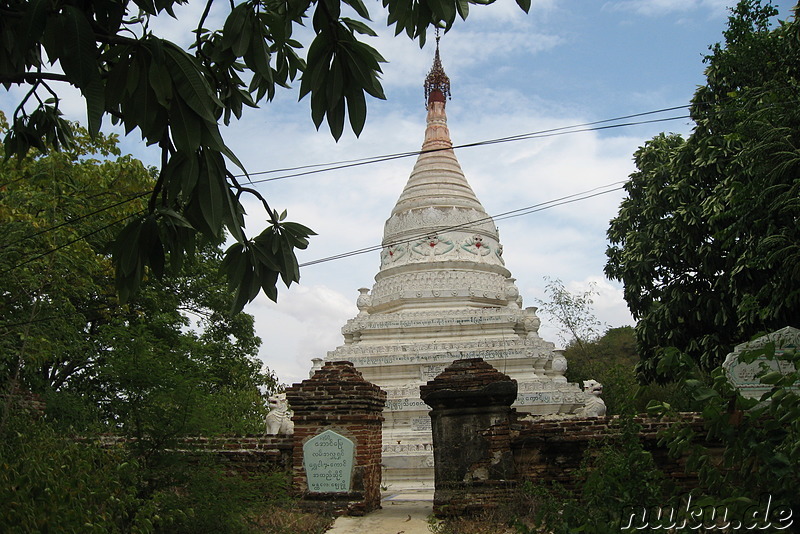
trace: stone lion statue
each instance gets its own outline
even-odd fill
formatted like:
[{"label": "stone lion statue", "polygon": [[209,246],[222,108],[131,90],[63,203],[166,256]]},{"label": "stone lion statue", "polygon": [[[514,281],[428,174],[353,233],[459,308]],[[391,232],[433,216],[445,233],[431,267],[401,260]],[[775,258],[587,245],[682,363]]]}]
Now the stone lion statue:
[{"label": "stone lion statue", "polygon": [[599,382],[590,379],[583,382],[584,392],[586,395],[586,399],[582,411],[582,415],[588,417],[602,417],[606,415],[606,406],[604,402],[600,397],[603,391],[603,386]]},{"label": "stone lion statue", "polygon": [[266,434],[271,435],[292,435],[294,430],[294,425],[291,419],[292,414],[289,408],[285,393],[280,393],[269,397],[269,406],[270,410],[266,417]]}]

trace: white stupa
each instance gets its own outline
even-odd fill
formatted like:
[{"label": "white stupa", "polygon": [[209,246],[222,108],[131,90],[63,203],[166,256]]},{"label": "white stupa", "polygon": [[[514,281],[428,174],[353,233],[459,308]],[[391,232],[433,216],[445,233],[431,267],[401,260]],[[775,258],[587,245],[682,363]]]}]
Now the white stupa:
[{"label": "white stupa", "polygon": [[514,406],[518,411],[541,415],[572,412],[584,403],[578,384],[567,383],[564,374],[567,362],[554,345],[539,338],[536,308],[522,308],[522,299],[511,275],[504,263],[498,230],[469,185],[452,148],[444,110],[451,86],[439,59],[438,40],[433,66],[425,82],[428,121],[422,150],[405,187],[385,224],[380,269],[371,290],[362,287],[357,302],[359,314],[343,326],[344,344],[327,354],[326,361],[349,360],[365,377],[388,392],[383,431],[383,483],[391,489],[433,486],[433,459],[428,408],[420,399],[419,386],[434,378],[456,359],[480,357],[518,382],[519,394]]}]

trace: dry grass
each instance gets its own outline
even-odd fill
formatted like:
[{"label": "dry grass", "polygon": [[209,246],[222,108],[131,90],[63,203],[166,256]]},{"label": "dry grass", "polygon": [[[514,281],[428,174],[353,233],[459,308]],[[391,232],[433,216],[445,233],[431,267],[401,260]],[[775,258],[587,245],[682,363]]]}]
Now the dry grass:
[{"label": "dry grass", "polygon": [[284,505],[276,505],[261,513],[248,519],[252,526],[252,532],[267,534],[321,534],[331,528],[334,518],[316,513],[308,513],[301,511],[294,503]]},{"label": "dry grass", "polygon": [[448,518],[444,520],[435,521],[431,521],[430,531],[434,534],[514,534],[518,531],[508,525],[508,517],[500,512],[492,512],[476,516]]}]

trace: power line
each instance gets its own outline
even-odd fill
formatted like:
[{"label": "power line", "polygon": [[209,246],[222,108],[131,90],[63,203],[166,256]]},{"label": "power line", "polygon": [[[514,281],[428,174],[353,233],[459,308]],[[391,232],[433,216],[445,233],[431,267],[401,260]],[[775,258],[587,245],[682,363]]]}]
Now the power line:
[{"label": "power line", "polygon": [[[372,157],[329,164],[323,168],[314,168],[310,170],[257,180],[250,180],[250,184],[258,184],[343,169],[356,167],[416,156],[426,153],[477,147],[509,142],[551,137],[569,134],[603,130],[691,118],[690,114],[678,116],[602,126],[590,126],[597,123],[586,123],[586,125],[577,125],[533,132],[506,137],[458,145],[448,148],[440,148],[429,150],[412,151]],[[277,171],[263,171],[239,176],[253,176]],[[327,164],[316,164],[305,167],[319,167]],[[621,119],[617,118],[597,122],[606,122]],[[578,130],[581,126],[589,126]]]},{"label": "power line", "polygon": [[[554,207],[587,199],[620,190],[624,181],[619,181],[581,192],[525,207],[501,213],[493,217],[489,216],[477,219],[469,222],[442,228],[437,232],[445,232],[455,230],[489,221],[503,220],[530,214]],[[415,235],[405,239],[362,248],[323,258],[306,262],[299,264],[299,267],[305,267],[358,255],[383,249],[385,247],[409,243],[429,236],[430,232]],[[618,186],[611,189],[605,189],[614,185]],[[605,190],[597,192],[600,188]]]},{"label": "power line", "polygon": [[[503,220],[526,215],[562,205],[573,203],[620,190],[624,181],[617,181],[584,191],[548,201],[486,217],[480,218],[469,222],[442,228],[439,232],[451,231],[489,221]],[[382,249],[387,246],[409,243],[428,236],[431,233],[424,233],[401,240],[363,248],[328,257],[299,264],[299,267],[305,267],[358,255]],[[0,324],[0,328],[8,329],[20,326],[57,319],[89,312],[116,309],[119,305],[101,307],[93,309],[45,317],[16,323]],[[119,220],[40,255],[30,259],[0,273],[1,275],[56,251],[144,211],[141,211]],[[606,189],[612,186],[618,186],[611,189]]]},{"label": "power line", "polygon": [[[672,111],[688,107],[688,105],[677,106],[573,125],[548,129],[453,146],[453,150],[524,140],[550,137],[554,136],[624,127],[690,118],[689,115],[678,116],[596,127],[596,125],[622,120]],[[235,177],[252,176],[280,172],[307,169],[313,169],[308,171],[257,180],[251,180],[250,183],[256,184],[360,166],[420,155],[424,153],[428,153],[451,149],[445,148],[425,151],[420,150],[383,155],[351,160],[344,160],[336,162],[315,164],[242,174]],[[24,241],[124,204],[150,194],[150,192],[144,192],[131,198],[59,224],[53,227],[34,232],[0,248]]]},{"label": "power line", "polygon": [[[590,122],[532,132],[472,143],[452,147],[456,149],[515,140],[519,138],[580,128],[611,122],[683,109],[690,105],[680,105],[651,111],[643,112]],[[410,151],[378,156],[324,163],[313,164],[283,168],[237,175],[235,177],[242,177],[294,171],[324,167],[338,166],[343,164],[366,163],[385,158],[393,159],[418,155],[423,151]],[[283,177],[278,177],[273,179],[283,179]],[[688,118],[683,116],[677,118]]]},{"label": "power line", "polygon": [[134,195],[134,196],[104,207],[83,215],[72,218],[55,225],[24,236],[10,243],[0,246],[0,249],[6,248],[27,240],[79,221],[86,218],[93,216],[140,198],[141,198],[152,193],[149,191]]},{"label": "power line", "polygon": [[0,272],[0,276],[10,272],[39,259],[47,256],[57,251],[107,229],[134,216],[144,213],[145,210],[140,210],[135,212],[104,226],[80,236],[45,252],[23,261],[7,269]]}]

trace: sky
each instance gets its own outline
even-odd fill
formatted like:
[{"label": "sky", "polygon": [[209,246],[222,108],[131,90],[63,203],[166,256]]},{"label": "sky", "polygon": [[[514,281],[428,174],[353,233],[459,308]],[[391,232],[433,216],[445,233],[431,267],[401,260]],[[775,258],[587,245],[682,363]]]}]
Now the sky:
[{"label": "sky", "polygon": [[[721,40],[731,0],[534,0],[529,15],[521,11],[512,0],[500,0],[489,6],[471,6],[470,16],[441,38],[441,60],[451,81],[452,98],[447,104],[448,123],[455,146],[577,125],[687,105],[696,87],[703,83],[703,58],[710,45]],[[434,58],[433,38],[423,49],[403,35],[394,38],[379,2],[366,2],[379,37],[367,39],[387,59],[382,80],[387,100],[368,99],[367,124],[358,139],[349,130],[335,143],[325,125],[317,132],[311,120],[308,98],[298,102],[298,83],[223,130],[223,135],[272,207],[318,232],[307,250],[298,252],[300,264],[381,243],[384,225],[412,170],[414,157],[263,182],[293,173],[265,171],[419,150],[426,125],[422,84]],[[589,191],[601,192],[616,188],[635,170],[632,157],[637,148],[660,132],[690,133],[692,125],[687,118],[457,149],[463,171],[490,216]],[[634,324],[622,296],[622,286],[603,277],[608,223],[616,214],[624,192],[616,191],[498,221],[504,257],[527,306],[537,306],[537,299],[546,299],[546,277],[562,280],[566,288],[578,294],[594,287],[594,314],[607,327]],[[312,362],[343,343],[340,327],[357,314],[356,299],[360,287],[371,288],[379,266],[379,252],[374,252],[302,267],[300,285],[280,288],[277,305],[262,294],[244,309],[256,318],[256,329],[263,342],[258,355],[285,385],[306,379]],[[177,11],[177,19],[158,20],[153,31],[187,44],[204,3],[193,2]],[[122,148],[150,164],[157,164],[159,156],[133,133],[122,141]],[[246,202],[248,234],[256,235],[265,225],[266,214],[257,202]],[[545,339],[563,346],[558,327],[545,315],[539,332]],[[63,105],[68,119],[85,120],[82,101],[68,97]],[[616,124],[684,116],[686,109],[605,123]],[[0,96],[0,109],[10,116],[21,89]],[[782,18],[788,17],[790,2],[779,3]],[[298,39],[307,44],[312,34],[300,30]],[[222,13],[212,12],[210,22],[221,22]]]}]

